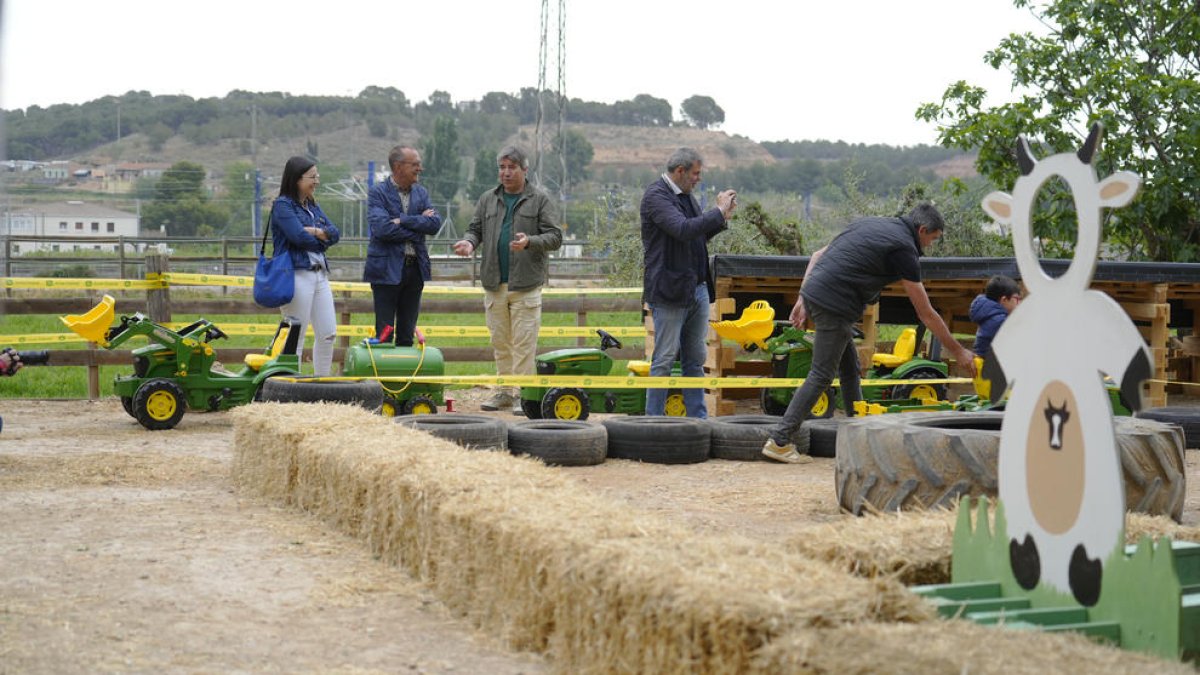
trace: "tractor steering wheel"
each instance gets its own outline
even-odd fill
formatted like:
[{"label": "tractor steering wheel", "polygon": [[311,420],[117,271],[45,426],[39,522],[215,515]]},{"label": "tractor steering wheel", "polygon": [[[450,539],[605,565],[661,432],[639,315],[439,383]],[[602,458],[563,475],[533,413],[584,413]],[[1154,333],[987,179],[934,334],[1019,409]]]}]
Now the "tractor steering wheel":
[{"label": "tractor steering wheel", "polygon": [[602,329],[597,329],[597,333],[601,339],[601,343],[600,347],[601,351],[605,351],[611,348],[622,349],[622,343],[616,338]]},{"label": "tractor steering wheel", "polygon": [[205,336],[205,342],[209,342],[213,340],[222,339],[226,339],[229,337],[215,325],[210,327]]}]

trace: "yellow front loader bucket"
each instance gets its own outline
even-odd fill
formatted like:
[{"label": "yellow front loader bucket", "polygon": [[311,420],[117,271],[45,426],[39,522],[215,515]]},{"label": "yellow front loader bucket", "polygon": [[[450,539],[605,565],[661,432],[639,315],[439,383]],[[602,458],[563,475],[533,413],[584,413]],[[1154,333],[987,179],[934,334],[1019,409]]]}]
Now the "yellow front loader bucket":
[{"label": "yellow front loader bucket", "polygon": [[69,315],[60,317],[64,324],[74,332],[90,342],[94,342],[103,347],[108,348],[106,336],[115,315],[115,301],[113,297],[106,294],[98,304],[83,315]]},{"label": "yellow front loader bucket", "polygon": [[744,348],[751,344],[757,345],[760,349],[766,350],[765,340],[770,337],[774,329],[774,310],[766,300],[759,300],[751,303],[742,313],[741,317],[735,320],[725,320],[711,323],[713,330],[722,338],[736,342]]}]

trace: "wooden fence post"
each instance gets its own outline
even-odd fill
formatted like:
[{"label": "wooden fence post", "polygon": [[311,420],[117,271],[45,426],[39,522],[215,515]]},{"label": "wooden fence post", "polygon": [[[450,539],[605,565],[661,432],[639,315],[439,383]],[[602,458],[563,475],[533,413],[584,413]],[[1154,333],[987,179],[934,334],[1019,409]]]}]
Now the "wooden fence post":
[{"label": "wooden fence post", "polygon": [[[168,288],[148,289],[147,294],[147,311],[150,318],[154,321],[160,323],[172,321],[169,286]],[[156,273],[169,273],[169,258],[167,254],[159,252],[148,252],[146,256],[146,270],[147,276]]]}]

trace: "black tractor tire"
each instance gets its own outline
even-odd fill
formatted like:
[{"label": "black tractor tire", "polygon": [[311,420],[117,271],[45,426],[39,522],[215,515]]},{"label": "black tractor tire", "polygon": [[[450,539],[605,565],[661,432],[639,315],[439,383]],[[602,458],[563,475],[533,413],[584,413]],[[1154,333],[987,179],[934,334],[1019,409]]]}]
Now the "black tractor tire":
[{"label": "black tractor tire", "polygon": [[471,449],[507,449],[508,429],[506,422],[498,418],[481,415],[452,414],[454,415],[426,415],[404,416],[396,418],[396,422],[411,428],[427,432],[434,436],[451,441]]},{"label": "black tractor tire", "polygon": [[839,430],[843,425],[853,420],[855,418],[841,417],[823,419],[817,418],[811,418],[805,421],[802,427],[809,429],[810,437],[809,454],[815,457],[832,458],[836,456],[836,443]]},{"label": "black tractor tire", "polygon": [[[915,398],[914,393],[920,390],[931,389],[939,402],[947,399],[947,384],[926,385],[922,384],[912,384],[910,385],[898,385],[892,389],[891,399],[904,399]],[[908,373],[898,379],[910,380],[921,379],[946,379],[946,375],[933,368],[921,367]]]},{"label": "black tractor tire", "polygon": [[[762,449],[768,438],[771,429],[780,421],[778,417],[767,415],[744,414],[710,418],[710,454],[711,458],[739,461],[771,461],[762,454]],[[804,454],[809,453],[809,433],[803,426],[792,440],[798,452]]]},{"label": "black tractor tire", "polygon": [[432,397],[422,394],[418,394],[406,400],[401,407],[401,413],[405,415],[417,415],[436,414],[438,411],[437,405]]},{"label": "black tractor tire", "polygon": [[522,454],[540,458],[548,465],[565,466],[589,466],[603,463],[607,454],[607,432],[603,426],[575,420],[532,420],[513,424],[508,427],[508,450],[514,454]]},{"label": "black tractor tire", "polygon": [[[871,510],[889,511],[927,507],[951,507],[961,495],[997,497],[998,450],[1003,413],[919,412],[878,415],[854,420],[839,429],[836,454],[835,489],[840,507],[858,516]],[[1182,432],[1172,425],[1126,417],[1115,417],[1115,428],[1123,467],[1126,509],[1181,519],[1186,488],[1185,481]]]},{"label": "black tractor tire", "polygon": [[[811,414],[813,419],[821,419],[833,417],[837,406],[836,399],[837,391],[831,387],[824,392],[824,406],[820,397],[814,405]],[[760,407],[765,415],[781,416],[786,412],[788,405],[779,402],[769,395],[769,389],[764,388],[760,392]]]},{"label": "black tractor tire", "polygon": [[760,406],[763,414],[775,416],[782,416],[786,411],[787,405],[780,403],[770,396],[770,391],[767,387],[759,391]]},{"label": "black tractor tire", "polygon": [[355,404],[372,411],[380,410],[383,402],[384,390],[378,381],[366,380],[319,382],[307,381],[310,376],[280,376],[266,379],[260,389],[260,400],[287,403],[310,402],[345,403]]},{"label": "black tractor tire", "polygon": [[382,399],[379,414],[384,417],[395,417],[402,414],[402,404],[390,394],[385,394]]},{"label": "black tractor tire", "polygon": [[584,421],[590,416],[590,401],[586,392],[582,389],[570,387],[556,387],[548,390],[541,403],[541,418],[550,419]]},{"label": "black tractor tire", "polygon": [[133,396],[125,396],[121,398],[122,406],[126,413],[135,419],[137,418],[133,406]]},{"label": "black tractor tire", "polygon": [[[1179,425],[1182,429],[1185,436],[1185,447],[1191,449],[1200,449],[1200,407],[1167,406],[1145,409],[1137,412],[1135,417]],[[1122,403],[1128,407],[1127,403],[1122,398]]]},{"label": "black tractor tire", "polygon": [[527,419],[531,420],[542,419],[542,414],[541,401],[521,399],[520,404],[521,409]]},{"label": "black tractor tire", "polygon": [[187,401],[186,394],[181,386],[172,380],[161,378],[149,379],[139,386],[132,398],[133,416],[147,430],[165,430],[175,428],[187,410]]},{"label": "black tractor tire", "polygon": [[607,456],[611,458],[636,460],[649,463],[670,464],[696,463],[706,461],[710,452],[711,427],[703,420],[683,417],[645,416],[609,418],[602,422],[608,433],[608,449]]}]

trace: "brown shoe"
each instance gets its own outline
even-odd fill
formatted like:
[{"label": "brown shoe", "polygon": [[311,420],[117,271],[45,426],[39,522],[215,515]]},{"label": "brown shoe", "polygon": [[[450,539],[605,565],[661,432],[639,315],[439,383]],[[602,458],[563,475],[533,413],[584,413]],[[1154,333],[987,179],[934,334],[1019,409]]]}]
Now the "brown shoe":
[{"label": "brown shoe", "polygon": [[806,454],[799,454],[792,442],[782,446],[777,445],[772,438],[768,438],[762,449],[762,454],[772,460],[785,463],[800,464],[805,464],[813,462],[813,458]]}]

